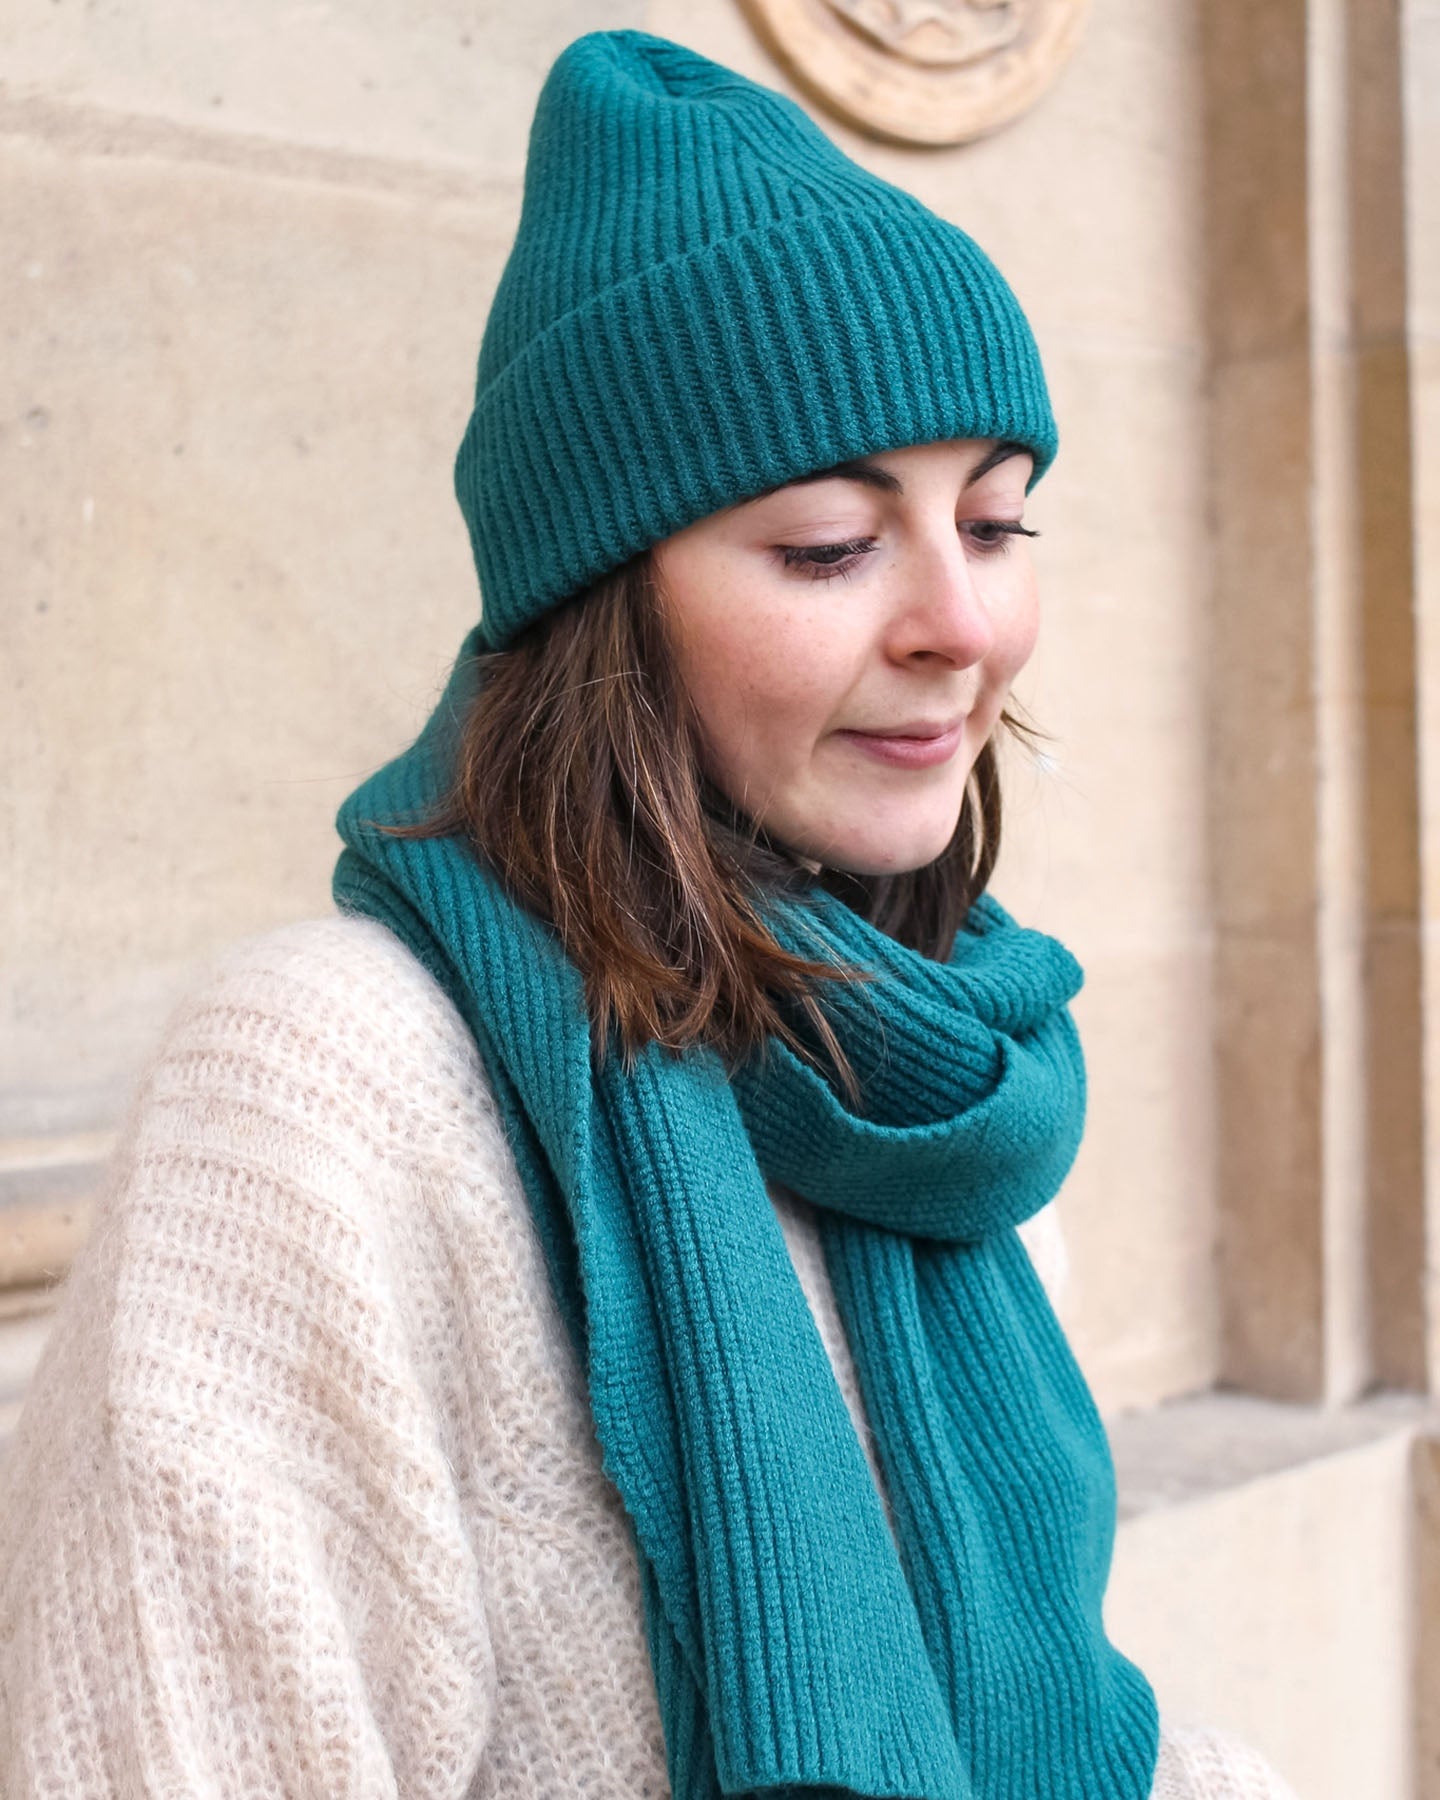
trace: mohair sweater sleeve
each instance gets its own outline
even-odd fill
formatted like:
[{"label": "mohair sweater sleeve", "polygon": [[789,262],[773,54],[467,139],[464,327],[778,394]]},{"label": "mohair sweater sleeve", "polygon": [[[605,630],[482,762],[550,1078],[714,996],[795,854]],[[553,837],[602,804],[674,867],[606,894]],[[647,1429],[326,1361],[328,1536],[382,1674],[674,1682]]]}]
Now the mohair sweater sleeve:
[{"label": "mohair sweater sleeve", "polygon": [[201,1800],[262,1793],[294,1800],[433,1800],[465,1794],[485,1746],[496,1696],[480,1561],[465,1529],[432,1360],[416,1346],[435,1337],[433,1243],[415,1209],[416,1183],[394,1146],[445,1138],[445,1120],[425,1120],[424,1096],[377,1090],[350,1038],[386,1027],[351,1019],[344,1039],[306,1014],[303,958],[286,968],[279,937],[258,964],[240,947],[173,1014],[129,1112],[86,1247],[73,1267],[17,1433],[0,1467],[0,1791],[11,1800]]}]

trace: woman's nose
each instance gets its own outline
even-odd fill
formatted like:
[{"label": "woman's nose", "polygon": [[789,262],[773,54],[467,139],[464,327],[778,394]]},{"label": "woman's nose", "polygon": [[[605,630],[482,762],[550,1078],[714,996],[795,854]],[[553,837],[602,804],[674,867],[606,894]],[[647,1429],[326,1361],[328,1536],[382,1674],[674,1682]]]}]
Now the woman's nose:
[{"label": "woman's nose", "polygon": [[898,569],[899,595],[890,633],[891,654],[906,658],[927,655],[942,659],[961,669],[982,661],[995,641],[995,625],[984,597],[982,583],[957,533],[951,546],[928,545],[917,547],[905,567]]}]

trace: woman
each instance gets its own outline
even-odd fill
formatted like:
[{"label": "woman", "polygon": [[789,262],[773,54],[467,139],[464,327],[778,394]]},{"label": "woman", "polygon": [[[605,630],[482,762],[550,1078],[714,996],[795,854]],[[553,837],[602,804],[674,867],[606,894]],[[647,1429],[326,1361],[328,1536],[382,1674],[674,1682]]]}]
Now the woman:
[{"label": "woman", "polygon": [[420,739],[341,807],[336,917],[280,929],[240,946],[176,1013],[140,1091],[6,1468],[0,1574],[0,1772],[17,1795],[610,1796],[816,1793],[1093,1800],[1286,1792],[1243,1744],[1161,1723],[1149,1682],[1105,1637],[1100,1613],[1116,1521],[1113,1473],[1099,1416],[1019,1235],[1057,1191],[1080,1142],[1085,1076],[1069,1006],[1081,973],[1061,944],[1018,926],[985,890],[999,840],[994,735],[1038,624],[1022,504],[1056,451],[1036,346],[1011,292],[968,237],[844,158],[794,104],[664,39],[624,30],[580,37],[551,69],[532,126],[521,224],[488,321],[456,482],[480,573],[484,610]]}]

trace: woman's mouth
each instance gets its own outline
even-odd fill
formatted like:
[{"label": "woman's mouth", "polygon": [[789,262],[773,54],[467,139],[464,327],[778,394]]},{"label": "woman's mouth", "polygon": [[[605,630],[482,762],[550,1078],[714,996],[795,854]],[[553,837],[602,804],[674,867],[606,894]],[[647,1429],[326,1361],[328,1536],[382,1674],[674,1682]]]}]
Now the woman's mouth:
[{"label": "woman's mouth", "polygon": [[964,732],[964,719],[941,729],[917,727],[912,730],[899,729],[894,733],[841,730],[836,735],[852,743],[867,755],[896,766],[911,768],[927,768],[946,762],[958,748]]}]

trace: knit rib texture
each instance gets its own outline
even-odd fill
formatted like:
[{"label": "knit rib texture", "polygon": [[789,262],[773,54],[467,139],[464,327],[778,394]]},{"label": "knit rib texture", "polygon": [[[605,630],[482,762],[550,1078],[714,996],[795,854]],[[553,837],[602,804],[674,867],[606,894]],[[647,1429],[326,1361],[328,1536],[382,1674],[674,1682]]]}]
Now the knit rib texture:
[{"label": "knit rib texture", "polygon": [[[1145,1800],[1157,1762],[1158,1708],[1145,1675],[1107,1640],[1101,1612],[1116,1526],[1114,1474],[1102,1420],[1016,1231],[1053,1196],[1078,1150],[1084,1111],[1084,1062],[1068,1004],[1082,977],[1068,950],[983,896],[945,965],[904,949],[823,890],[775,898],[769,924],[785,947],[870,973],[835,1004],[830,1021],[867,1084],[864,1110],[854,1113],[809,1063],[774,1043],[730,1081],[712,1050],[595,1059],[581,978],[549,926],[513,901],[459,838],[394,839],[375,823],[423,816],[441,795],[479,675],[476,626],[418,743],[361,785],[340,808],[336,903],[385,922],[437,976],[470,1026],[498,1097],[563,1313],[585,1371],[603,1459],[634,1527],[652,1664],[675,1800],[820,1789],[915,1800]],[[891,1500],[887,1523],[765,1193],[772,1179],[820,1208],[824,1250]]]},{"label": "knit rib texture", "polygon": [[486,647],[499,648],[542,612],[674,531],[794,476],[885,448],[953,438],[1008,438],[1033,451],[1032,488],[1055,457],[1057,436],[1037,346],[1012,290],[970,235],[845,156],[794,101],[681,45],[637,30],[590,32],[568,45],[549,70],[532,119],[518,232],[495,293],[480,347],[473,411],[453,471],[480,579]]}]

